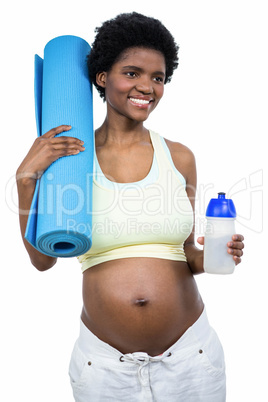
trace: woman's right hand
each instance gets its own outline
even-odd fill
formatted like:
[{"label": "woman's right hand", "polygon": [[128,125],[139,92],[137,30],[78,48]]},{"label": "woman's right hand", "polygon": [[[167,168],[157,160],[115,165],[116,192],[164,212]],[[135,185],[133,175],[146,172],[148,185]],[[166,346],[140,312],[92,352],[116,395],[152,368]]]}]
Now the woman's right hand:
[{"label": "woman's right hand", "polygon": [[26,179],[35,180],[41,177],[44,171],[55,161],[61,157],[71,155],[77,154],[85,149],[83,146],[83,141],[73,137],[65,136],[55,137],[59,134],[70,130],[72,126],[62,125],[52,129],[40,137],[37,137],[28,153],[17,170],[17,180],[22,179]]},{"label": "woman's right hand", "polygon": [[24,244],[29,255],[32,263],[39,271],[44,271],[52,267],[55,263],[57,259],[43,254],[38,251],[34,248],[25,240],[24,235],[26,229],[28,216],[30,209],[37,179],[40,178],[44,171],[55,161],[61,157],[71,155],[77,154],[85,149],[83,146],[83,142],[76,138],[65,136],[56,137],[56,135],[70,130],[72,126],[63,125],[52,129],[40,137],[37,138],[34,142],[28,153],[17,170],[16,177],[17,181],[19,204],[19,213],[21,232]]}]

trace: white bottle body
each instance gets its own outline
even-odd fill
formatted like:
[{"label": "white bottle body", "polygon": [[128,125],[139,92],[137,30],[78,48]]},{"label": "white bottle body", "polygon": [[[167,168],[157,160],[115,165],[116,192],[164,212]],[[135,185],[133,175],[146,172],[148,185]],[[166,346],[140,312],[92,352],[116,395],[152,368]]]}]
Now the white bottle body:
[{"label": "white bottle body", "polygon": [[204,268],[205,272],[215,274],[230,274],[234,273],[235,263],[232,255],[227,252],[228,248],[227,243],[232,240],[232,237],[235,233],[235,218],[225,218],[207,217],[206,229],[205,232],[204,255]]}]

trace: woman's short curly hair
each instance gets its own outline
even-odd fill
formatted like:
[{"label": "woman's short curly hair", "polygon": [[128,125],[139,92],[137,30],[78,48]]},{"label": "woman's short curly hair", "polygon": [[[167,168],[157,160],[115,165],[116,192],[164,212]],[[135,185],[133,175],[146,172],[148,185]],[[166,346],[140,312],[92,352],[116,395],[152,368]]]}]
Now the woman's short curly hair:
[{"label": "woman's short curly hair", "polygon": [[165,83],[170,82],[174,71],[178,65],[178,52],[179,48],[169,30],[158,20],[154,18],[145,16],[136,12],[120,14],[116,17],[103,23],[102,26],[95,28],[96,36],[87,59],[88,70],[91,81],[97,89],[101,97],[105,100],[105,89],[99,86],[96,82],[96,74],[104,71],[108,72],[124,51],[129,48],[140,47],[153,49],[159,51],[164,55],[166,66],[166,72]]}]

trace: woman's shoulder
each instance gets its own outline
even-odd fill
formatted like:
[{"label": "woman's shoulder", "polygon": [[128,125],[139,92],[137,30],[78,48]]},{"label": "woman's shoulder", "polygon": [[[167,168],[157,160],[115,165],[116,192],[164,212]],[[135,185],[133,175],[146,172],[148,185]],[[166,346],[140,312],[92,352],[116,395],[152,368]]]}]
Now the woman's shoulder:
[{"label": "woman's shoulder", "polygon": [[182,165],[187,168],[187,166],[190,167],[195,166],[195,157],[193,152],[190,148],[183,144],[179,142],[175,142],[165,138],[164,139],[168,147],[174,163],[174,164],[178,170]]},{"label": "woman's shoulder", "polygon": [[184,177],[187,184],[194,186],[196,182],[196,166],[195,157],[193,151],[188,147],[182,143],[169,140],[163,137],[166,143],[168,148],[175,167]]}]

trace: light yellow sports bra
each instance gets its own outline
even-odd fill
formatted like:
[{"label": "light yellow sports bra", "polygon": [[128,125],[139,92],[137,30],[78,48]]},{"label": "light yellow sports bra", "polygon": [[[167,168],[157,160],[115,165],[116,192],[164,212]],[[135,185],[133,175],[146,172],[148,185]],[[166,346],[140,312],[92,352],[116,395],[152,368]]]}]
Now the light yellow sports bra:
[{"label": "light yellow sports bra", "polygon": [[135,257],[151,257],[179,261],[186,261],[183,244],[190,234],[193,226],[193,211],[185,189],[185,179],[174,166],[169,150],[163,137],[150,130],[150,135],[154,151],[153,162],[149,173],[144,180],[133,183],[118,183],[108,180],[102,172],[95,153],[94,168],[93,191],[92,238],[92,248],[86,253],[77,258],[82,265],[82,272],[98,264],[117,259]]}]

